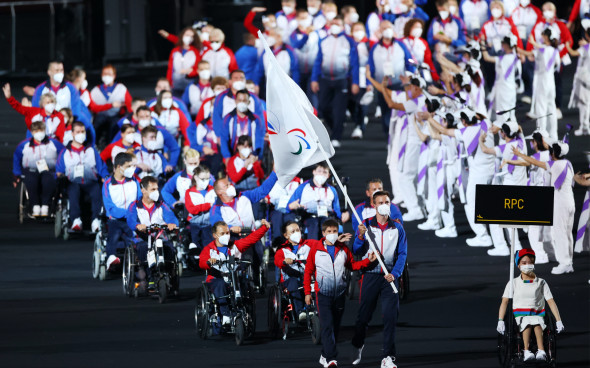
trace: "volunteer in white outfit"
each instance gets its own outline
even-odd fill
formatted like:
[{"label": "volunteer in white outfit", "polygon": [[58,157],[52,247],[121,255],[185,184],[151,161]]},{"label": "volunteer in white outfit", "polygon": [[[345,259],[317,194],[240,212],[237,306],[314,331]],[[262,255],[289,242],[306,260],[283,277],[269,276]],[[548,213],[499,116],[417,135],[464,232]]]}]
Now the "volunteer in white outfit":
[{"label": "volunteer in white outfit", "polygon": [[[464,109],[459,113],[459,117],[463,125],[462,129],[445,128],[438,124],[431,124],[434,128],[438,130],[443,134],[456,139],[458,143],[461,143],[461,151],[459,157],[462,162],[466,156],[468,169],[462,168],[464,172],[468,174],[466,192],[463,188],[463,177],[462,173],[458,172],[456,174],[460,180],[459,185],[460,195],[464,190],[466,216],[472,230],[476,236],[465,241],[468,245],[474,247],[487,247],[492,245],[492,240],[488,234],[486,226],[475,222],[475,190],[477,184],[491,184],[494,171],[495,171],[495,161],[493,156],[488,154],[484,153],[479,143],[482,138],[485,142],[486,146],[494,144],[494,138],[492,133],[490,124],[485,121],[479,122],[474,112],[468,109]],[[447,124],[451,120],[449,115],[446,115]]]},{"label": "volunteer in white outfit", "polygon": [[531,108],[532,115],[537,118],[537,127],[542,130],[546,130],[552,139],[557,140],[557,110],[555,102],[556,90],[554,75],[560,68],[560,62],[559,49],[557,49],[557,40],[550,27],[542,31],[543,42],[540,44],[531,39],[529,42],[534,46],[534,51],[530,52],[519,50],[520,53],[530,57],[534,57],[535,63],[535,70],[533,84],[533,92]]},{"label": "volunteer in white outfit", "polygon": [[574,84],[569,103],[568,108],[578,107],[579,112],[580,127],[573,133],[577,136],[584,135],[590,135],[590,19],[585,19],[581,21],[584,29],[584,40],[586,44],[573,51],[570,44],[566,42],[566,47],[571,56],[578,56],[578,63],[574,79]]},{"label": "volunteer in white outfit", "polygon": [[[480,147],[484,153],[494,156],[503,160],[512,160],[516,158],[512,150],[513,146],[524,151],[524,141],[520,135],[520,127],[515,121],[509,120],[502,124],[499,131],[500,137],[507,143],[494,147],[488,147],[485,143],[485,137],[480,135]],[[507,164],[499,168],[501,171],[496,172],[495,180],[494,184],[509,185],[519,185],[523,186],[527,184],[526,167]],[[493,224],[489,226],[494,246],[493,249],[488,250],[488,255],[497,256],[508,256],[510,253],[510,249],[507,244],[504,235],[503,229],[498,225]],[[512,239],[512,233],[516,229],[509,229],[510,239]],[[516,237],[516,242],[518,245],[518,237]],[[516,244],[515,248],[520,248]],[[497,122],[493,124],[497,126]]]},{"label": "volunteer in white outfit", "polygon": [[[493,89],[490,95],[490,107],[494,106],[494,111],[503,111],[513,109],[516,104],[516,96],[523,88],[521,81],[521,62],[517,54],[514,49],[517,45],[517,36],[510,34],[503,38],[501,42],[504,55],[498,56],[490,56],[485,48],[485,42],[481,42],[484,60],[491,63],[495,63],[495,71],[496,75]],[[501,115],[503,121],[510,119],[515,121],[515,112],[513,110],[508,113]],[[487,117],[492,117],[490,110]]]},{"label": "volunteer in white outfit", "polygon": [[574,251],[577,253],[581,253],[582,251],[590,249],[590,173],[587,171],[584,175],[581,171],[575,174],[574,179],[578,184],[587,188],[585,196],[583,200],[581,213],[578,221],[578,225],[576,233],[575,246]]},{"label": "volunteer in white outfit", "polygon": [[550,172],[551,178],[551,184],[554,188],[554,222],[551,230],[552,234],[552,243],[559,266],[552,268],[551,274],[558,274],[571,273],[574,271],[573,266],[573,234],[572,235],[575,209],[575,205],[572,187],[574,175],[573,167],[570,162],[564,158],[569,151],[569,145],[561,141],[552,144],[550,148],[551,160],[547,162],[542,162],[527,156],[520,151],[515,149],[513,153],[522,159],[532,164]]}]

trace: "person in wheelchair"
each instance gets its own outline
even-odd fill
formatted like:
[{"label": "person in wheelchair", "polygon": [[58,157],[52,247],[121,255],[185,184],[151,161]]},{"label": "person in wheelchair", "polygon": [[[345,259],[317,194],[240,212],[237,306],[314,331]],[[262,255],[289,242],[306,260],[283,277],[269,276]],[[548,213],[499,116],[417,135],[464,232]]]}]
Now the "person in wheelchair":
[{"label": "person in wheelchair", "polygon": [[295,218],[296,217],[294,213],[288,213],[287,206],[289,200],[299,185],[301,185],[303,181],[300,177],[294,177],[289,184],[283,188],[280,184],[276,183],[268,196],[268,200],[272,207],[270,214],[270,220],[273,225],[271,230],[272,238],[276,239],[280,237],[284,234],[283,228],[283,224]]},{"label": "person in wheelchair", "polygon": [[[535,273],[535,251],[526,248],[516,252],[515,263],[521,274],[512,280],[506,285],[499,311],[497,330],[499,334],[504,334],[506,330],[504,319],[510,298],[509,291],[511,281],[513,285],[513,312],[519,332],[521,333],[524,346],[523,361],[538,360],[544,361],[548,358],[544,349],[543,332],[547,327],[544,320],[545,312],[545,300],[549,306],[556,320],[557,333],[561,333],[564,329],[557,306],[547,283],[544,279],[539,278]],[[531,336],[534,331],[538,349],[535,355],[529,349]]]},{"label": "person in wheelchair", "polygon": [[147,126],[141,130],[142,145],[134,151],[137,158],[138,177],[142,178],[149,176],[157,177],[164,172],[165,168],[169,167],[168,162],[161,152],[156,139],[158,131],[154,126]]},{"label": "person in wheelchair", "polygon": [[183,156],[185,169],[177,173],[168,180],[162,189],[162,196],[164,201],[170,208],[174,209],[176,205],[185,203],[185,193],[191,186],[194,170],[199,167],[200,155],[197,150],[188,148]]},{"label": "person in wheelchair", "polygon": [[193,249],[202,248],[213,241],[211,230],[210,217],[209,211],[216,200],[215,192],[213,188],[210,184],[210,170],[205,166],[197,166],[194,170],[192,178],[192,186],[186,191],[184,201],[188,215],[187,219],[190,223],[191,239],[192,243],[189,246],[189,252]]},{"label": "person in wheelchair", "polygon": [[[126,215],[126,220],[127,224],[131,230],[135,231],[136,236],[135,241],[138,257],[144,265],[147,261],[147,256],[148,248],[146,229],[148,226],[157,224],[167,226],[170,231],[174,230],[178,228],[178,221],[175,215],[169,207],[162,201],[158,187],[158,180],[152,176],[146,176],[140,181],[141,198],[130,205]],[[164,248],[164,256],[167,261],[175,258],[175,250],[172,242],[167,240],[163,242]],[[146,274],[149,280],[150,274],[150,269],[146,267]]]},{"label": "person in wheelchair", "polygon": [[227,161],[227,175],[234,184],[238,191],[244,191],[258,187],[264,178],[265,174],[258,157],[252,153],[252,138],[248,135],[243,135],[238,138],[234,155]]},{"label": "person in wheelchair", "polygon": [[73,139],[61,152],[58,157],[56,165],[56,170],[58,177],[64,177],[68,178],[67,191],[70,209],[70,218],[73,219],[71,229],[74,231],[81,231],[82,227],[81,210],[80,205],[81,195],[84,191],[90,198],[91,204],[91,216],[92,220],[91,229],[93,233],[99,230],[100,222],[99,217],[102,203],[100,181],[108,176],[108,171],[106,166],[100,157],[97,149],[87,141],[86,128],[82,122],[76,121],[72,125],[72,135]]},{"label": "person in wheelchair", "polygon": [[200,253],[199,267],[207,271],[207,277],[206,282],[210,290],[215,296],[218,301],[222,318],[222,324],[226,325],[231,323],[231,317],[226,296],[228,286],[224,278],[224,269],[223,265],[217,265],[218,262],[227,260],[228,256],[234,256],[240,258],[243,253],[259,241],[269,229],[271,225],[263,218],[261,227],[242,239],[236,240],[230,240],[230,228],[225,222],[221,221],[216,222],[212,227],[212,231],[213,241],[206,246]]},{"label": "person in wheelchair", "polygon": [[[355,209],[363,221],[376,215],[376,209],[373,202],[372,198],[373,194],[379,191],[383,191],[383,181],[379,178],[373,178],[368,180],[366,184],[366,192],[367,200],[357,205]],[[392,202],[391,205],[390,218],[397,219],[403,224],[402,214],[397,206]],[[359,223],[354,215],[352,217],[352,226],[355,233],[357,232]]]},{"label": "person in wheelchair", "polygon": [[121,239],[127,244],[133,236],[131,229],[127,226],[126,219],[127,211],[133,202],[141,199],[142,193],[139,184],[134,176],[135,170],[135,155],[125,152],[121,152],[114,158],[113,171],[113,175],[106,180],[103,185],[103,203],[108,220],[107,225],[108,230],[106,251],[107,255],[106,267],[108,271],[112,271],[116,266],[120,264],[120,259],[116,255],[117,245]]},{"label": "person in wheelchair", "polygon": [[355,327],[355,333],[352,339],[353,351],[353,365],[359,364],[364,346],[367,328],[377,304],[377,299],[381,297],[382,310],[392,311],[383,315],[383,346],[382,367],[395,368],[395,360],[396,352],[395,339],[396,327],[399,310],[399,294],[394,292],[389,283],[394,282],[399,290],[399,284],[397,280],[401,277],[406,263],[407,253],[407,238],[400,220],[391,218],[391,194],[386,191],[378,191],[373,194],[372,201],[376,209],[376,215],[363,221],[358,227],[357,235],[353,245],[353,253],[366,258],[372,254],[367,237],[368,228],[373,237],[374,244],[381,252],[383,261],[389,273],[385,275],[380,265],[376,264],[364,270],[360,293],[360,304]]},{"label": "person in wheelchair", "polygon": [[49,206],[56,188],[55,171],[56,163],[58,155],[64,147],[58,140],[50,138],[46,135],[46,130],[45,123],[41,121],[37,121],[30,124],[30,129],[34,137],[22,141],[17,147],[13,156],[14,187],[20,182],[22,176],[29,198],[29,204],[32,211],[32,215],[36,217],[40,216],[44,217],[49,216]]},{"label": "person in wheelchair", "polygon": [[306,240],[302,240],[302,234],[298,224],[293,221],[288,221],[282,227],[282,231],[285,242],[281,244],[275,255],[274,262],[277,270],[280,270],[279,284],[285,289],[287,289],[293,300],[293,305],[295,312],[299,317],[299,321],[305,320],[306,316],[304,309],[304,297],[301,289],[303,282],[303,273],[306,265],[301,262],[306,260],[309,253],[310,248]]},{"label": "person in wheelchair", "polygon": [[329,168],[326,162],[322,162],[315,165],[313,171],[313,178],[305,182],[297,188],[289,200],[287,208],[290,212],[298,210],[303,210],[303,224],[307,231],[307,239],[320,239],[320,230],[323,222],[331,218],[339,218],[344,222],[348,221],[350,216],[348,212],[341,212],[337,191],[334,187],[326,183],[330,176]]}]

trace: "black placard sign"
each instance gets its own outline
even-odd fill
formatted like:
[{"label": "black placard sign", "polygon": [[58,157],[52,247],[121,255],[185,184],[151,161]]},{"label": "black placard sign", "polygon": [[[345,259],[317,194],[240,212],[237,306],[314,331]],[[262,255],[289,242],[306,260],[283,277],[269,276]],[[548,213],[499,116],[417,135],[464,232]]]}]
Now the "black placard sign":
[{"label": "black placard sign", "polygon": [[546,186],[521,186],[499,185],[476,185],[475,218],[475,223],[490,224],[515,225],[524,226],[522,225],[552,226],[553,222],[554,188]]}]

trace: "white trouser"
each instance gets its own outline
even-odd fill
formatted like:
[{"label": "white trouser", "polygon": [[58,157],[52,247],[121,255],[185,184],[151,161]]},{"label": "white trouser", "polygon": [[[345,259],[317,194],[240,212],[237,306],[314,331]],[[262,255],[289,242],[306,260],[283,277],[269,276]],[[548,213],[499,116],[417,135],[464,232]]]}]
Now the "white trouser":
[{"label": "white trouser", "polygon": [[[554,208],[553,225],[551,233],[552,235],[552,243],[556,259],[560,265],[569,265],[573,264],[573,229],[575,206],[573,198],[560,198],[563,196],[555,195]],[[562,184],[567,186],[567,183]]]},{"label": "white trouser", "polygon": [[396,201],[402,200],[403,196],[402,189],[401,191],[399,177],[400,179],[400,173],[398,170],[398,165],[399,153],[401,129],[403,122],[398,119],[392,119],[389,123],[395,126],[393,127],[390,126],[390,142],[388,162],[387,163],[389,168],[390,180],[392,184],[392,193]]},{"label": "white trouser", "polygon": [[406,147],[406,151],[404,157],[404,161],[403,170],[400,174],[399,181],[403,199],[409,212],[414,211],[419,211],[420,209],[418,201],[416,183],[418,168],[418,159],[420,151],[421,142],[409,140]]},{"label": "white trouser", "polygon": [[544,256],[548,256],[544,248],[544,244],[548,242],[543,242],[543,234],[542,236],[543,226],[528,226],[528,239],[531,246],[537,257],[544,255]]},{"label": "white trouser", "polygon": [[[490,227],[490,232],[493,242],[494,248],[503,248],[507,246],[507,242],[506,242],[504,230],[501,225],[491,224]],[[506,229],[508,234],[509,241],[512,242],[513,233],[517,229],[509,228],[511,229]],[[518,236],[518,232],[514,235],[516,236],[515,240],[515,249],[520,243]]]},{"label": "white trouser", "polygon": [[[533,112],[534,116],[542,118],[537,119],[537,125],[538,129],[545,130],[549,133],[550,137],[554,139],[558,139],[557,122],[557,110],[555,102],[555,97],[545,96],[547,97],[535,103]],[[540,117],[550,114],[550,116]]]},{"label": "white trouser", "polygon": [[426,202],[426,206],[428,214],[428,218],[431,222],[440,223],[440,211],[438,207],[437,187],[437,183],[436,176],[437,170],[436,166],[429,166],[427,173],[428,197]]},{"label": "white trouser", "polygon": [[465,210],[468,221],[471,228],[476,235],[477,236],[482,236],[487,235],[487,230],[485,225],[475,223],[475,206],[476,184],[490,184],[492,179],[493,175],[489,173],[479,172],[470,168],[466,192],[466,197]]}]

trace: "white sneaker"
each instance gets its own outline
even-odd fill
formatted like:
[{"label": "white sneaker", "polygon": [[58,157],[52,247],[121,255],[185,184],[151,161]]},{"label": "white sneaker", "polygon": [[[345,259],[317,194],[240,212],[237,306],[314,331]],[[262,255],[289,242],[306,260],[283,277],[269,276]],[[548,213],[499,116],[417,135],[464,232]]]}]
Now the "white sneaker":
[{"label": "white sneaker", "polygon": [[73,220],[71,230],[76,231],[81,231],[83,226],[82,221],[80,218],[77,218]]},{"label": "white sneaker", "polygon": [[362,347],[358,348],[357,348],[353,346],[352,360],[352,364],[354,365],[358,365],[361,361],[362,352],[364,347],[364,344]]},{"label": "white sneaker", "polygon": [[535,264],[545,264],[549,263],[549,261],[547,253],[537,253],[535,256]]},{"label": "white sneaker", "polygon": [[300,312],[299,316],[298,316],[299,318],[300,323],[301,321],[305,321],[307,317],[307,314],[304,312]]},{"label": "white sneaker", "polygon": [[341,147],[341,143],[337,140],[332,140],[331,143],[334,148],[339,148]]},{"label": "white sneaker", "polygon": [[397,368],[397,366],[394,362],[392,358],[388,356],[382,360],[381,367],[382,368]]},{"label": "white sneaker", "polygon": [[557,108],[556,111],[556,118],[559,120],[563,118],[562,112],[560,108]]},{"label": "white sneaker", "polygon": [[532,103],[532,100],[530,96],[526,96],[526,95],[522,97],[521,100],[523,103],[530,104]]},{"label": "white sneaker", "polygon": [[91,231],[94,233],[98,232],[100,228],[100,220],[97,218],[95,218],[92,222],[91,227]]},{"label": "white sneaker", "polygon": [[538,350],[536,354],[536,360],[541,361],[545,361],[547,358],[547,356],[544,350]]},{"label": "white sneaker", "polygon": [[323,358],[323,355],[321,355],[319,361],[320,365],[321,365],[325,368],[327,368],[328,365],[326,360],[324,356]]},{"label": "white sneaker", "polygon": [[575,129],[574,134],[575,136],[579,136],[590,135],[590,131],[586,130],[582,129],[584,128],[580,128],[576,130]]},{"label": "white sneaker", "polygon": [[41,208],[41,206],[39,205],[34,205],[32,209],[32,215],[36,217],[36,216],[40,216]]},{"label": "white sneaker", "polygon": [[329,368],[337,368],[338,364],[337,366],[337,361],[335,360],[331,360],[329,363],[328,361],[326,367]]},{"label": "white sneaker", "polygon": [[362,139],[363,137],[363,133],[360,127],[357,126],[353,131],[351,135],[351,138],[356,139]]},{"label": "white sneaker", "polygon": [[231,317],[227,316],[224,315],[222,318],[222,325],[227,325],[231,324]]},{"label": "white sneaker", "polygon": [[485,234],[485,235],[473,237],[466,240],[467,245],[473,247],[488,247],[493,245],[493,242],[491,238],[488,234]]},{"label": "white sneaker", "polygon": [[526,117],[530,118],[531,119],[535,119],[536,117],[536,115],[531,111],[530,111],[526,113]]},{"label": "white sneaker", "polygon": [[424,219],[424,216],[422,212],[418,209],[416,210],[411,210],[402,216],[404,222],[408,222],[420,220]]},{"label": "white sneaker", "polygon": [[574,271],[573,266],[571,265],[560,264],[557,266],[552,268],[551,273],[556,275],[568,273],[573,273]]},{"label": "white sneaker", "polygon": [[378,106],[376,108],[375,114],[375,118],[381,118],[382,114],[381,108],[382,107]]},{"label": "white sneaker", "polygon": [[535,355],[530,351],[528,350],[524,350],[524,354],[523,361],[528,361],[533,360],[535,359]]},{"label": "white sneaker", "polygon": [[120,259],[114,255],[110,255],[107,260],[106,265],[106,269],[110,271],[111,267],[112,266],[116,266],[116,265],[120,264]]},{"label": "white sneaker", "polygon": [[47,205],[42,205],[41,208],[41,214],[39,215],[46,217],[49,215],[49,209]]},{"label": "white sneaker", "polygon": [[196,249],[197,247],[197,245],[196,244],[191,242],[189,245],[189,250],[192,249]]},{"label": "white sneaker", "polygon": [[445,227],[441,229],[435,231],[435,235],[438,237],[443,238],[456,238],[457,236],[457,232],[455,227],[454,226],[452,227]]},{"label": "white sneaker", "polygon": [[487,251],[488,255],[493,256],[508,256],[510,255],[510,251],[508,247],[509,246],[503,245],[505,246],[496,247]]},{"label": "white sneaker", "polygon": [[441,227],[438,222],[432,221],[430,219],[425,222],[417,225],[417,228],[421,230],[439,230]]}]

